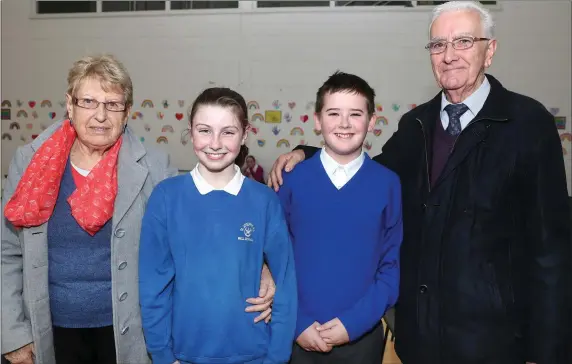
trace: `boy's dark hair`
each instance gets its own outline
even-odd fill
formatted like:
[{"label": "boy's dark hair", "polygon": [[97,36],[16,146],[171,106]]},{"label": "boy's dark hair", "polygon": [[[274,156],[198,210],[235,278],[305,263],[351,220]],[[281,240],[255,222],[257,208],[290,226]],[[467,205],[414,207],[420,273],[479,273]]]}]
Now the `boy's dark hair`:
[{"label": "boy's dark hair", "polygon": [[344,92],[358,94],[366,98],[367,104],[367,110],[369,117],[374,114],[375,91],[369,85],[365,80],[355,75],[337,71],[333,75],[332,74],[319,89],[316,94],[315,111],[316,113],[320,113],[324,105],[324,99],[326,95],[339,92]]},{"label": "boy's dark hair", "polygon": [[[249,125],[247,111],[247,106],[244,98],[237,92],[228,88],[216,87],[212,87],[204,90],[197,98],[192,105],[189,114],[189,125],[192,126],[194,117],[199,107],[210,105],[230,108],[240,123],[245,134]],[[237,165],[242,166],[249,152],[247,145],[242,145],[239,153],[235,161]]]}]

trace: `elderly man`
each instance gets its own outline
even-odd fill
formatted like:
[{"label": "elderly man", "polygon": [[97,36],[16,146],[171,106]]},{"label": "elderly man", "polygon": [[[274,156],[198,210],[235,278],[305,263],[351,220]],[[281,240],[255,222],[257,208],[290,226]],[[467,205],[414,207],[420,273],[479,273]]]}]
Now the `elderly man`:
[{"label": "elderly man", "polygon": [[[397,131],[384,146],[381,154],[373,159],[395,171],[402,178],[404,237],[401,252],[401,273],[400,296],[396,311],[396,351],[404,364],[522,364],[526,362],[542,364],[570,364],[571,327],[569,293],[570,257],[570,225],[565,172],[561,147],[553,117],[538,101],[508,90],[496,79],[484,72],[491,64],[497,45],[493,32],[494,24],[488,11],[474,2],[449,2],[434,9],[427,48],[436,80],[442,91],[431,100],[407,113],[402,117]],[[318,150],[311,147],[299,147],[294,151],[281,156],[274,165],[269,184],[279,189],[282,169],[291,170],[294,165]]]}]

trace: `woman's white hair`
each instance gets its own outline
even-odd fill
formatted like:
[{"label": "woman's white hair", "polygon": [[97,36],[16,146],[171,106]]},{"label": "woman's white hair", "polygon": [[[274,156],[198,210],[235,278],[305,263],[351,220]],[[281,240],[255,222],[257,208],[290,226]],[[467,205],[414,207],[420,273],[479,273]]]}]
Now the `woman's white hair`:
[{"label": "woman's white hair", "polygon": [[449,1],[449,2],[436,6],[432,12],[432,17],[429,29],[430,32],[433,23],[439,16],[446,12],[457,11],[473,11],[478,12],[483,30],[484,37],[492,39],[494,38],[495,23],[491,14],[480,2],[472,1]]}]

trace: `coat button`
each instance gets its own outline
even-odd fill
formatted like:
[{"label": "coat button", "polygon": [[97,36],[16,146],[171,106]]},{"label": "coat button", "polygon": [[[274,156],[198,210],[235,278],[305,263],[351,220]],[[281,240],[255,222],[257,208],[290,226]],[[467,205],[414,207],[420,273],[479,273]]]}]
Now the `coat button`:
[{"label": "coat button", "polygon": [[121,335],[125,335],[129,330],[129,326],[127,326],[121,329]]},{"label": "coat button", "polygon": [[122,270],[126,268],[127,264],[127,262],[125,261],[123,261],[119,264],[118,269],[121,270]]},{"label": "coat button", "polygon": [[427,208],[427,205],[425,203],[421,205],[423,211],[424,209],[424,212]]},{"label": "coat button", "polygon": [[120,301],[124,301],[127,297],[128,296],[127,292],[125,292],[121,294],[119,298]]},{"label": "coat button", "polygon": [[420,286],[419,289],[420,293],[422,294],[426,293],[427,289],[428,289],[427,285],[424,285],[424,284]]},{"label": "coat button", "polygon": [[125,230],[123,229],[117,229],[115,232],[115,236],[119,238],[120,238],[124,237],[125,233]]}]

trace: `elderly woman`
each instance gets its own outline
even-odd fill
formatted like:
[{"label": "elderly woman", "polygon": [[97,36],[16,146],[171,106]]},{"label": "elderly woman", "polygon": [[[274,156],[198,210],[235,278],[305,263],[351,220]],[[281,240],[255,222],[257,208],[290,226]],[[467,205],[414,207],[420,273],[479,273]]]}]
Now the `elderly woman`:
[{"label": "elderly woman", "polygon": [[[146,350],[141,323],[138,289],[138,251],[141,223],[148,197],[156,184],[177,172],[170,166],[168,155],[143,145],[127,124],[129,112],[133,102],[132,82],[123,65],[111,56],[85,57],[75,63],[68,75],[67,105],[68,119],[54,124],[32,142],[18,149],[11,163],[5,188],[1,251],[2,265],[2,352],[11,364],[108,364],[112,363],[142,364],[151,362]],[[268,319],[270,302],[273,295],[273,282],[268,273],[263,273],[262,297],[249,299],[255,306],[244,305],[247,311],[263,311],[257,320]]]}]

